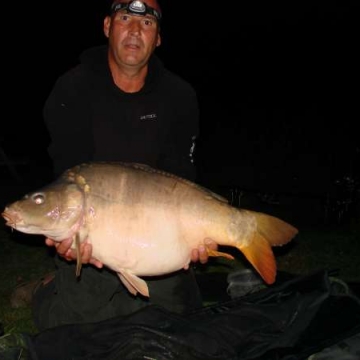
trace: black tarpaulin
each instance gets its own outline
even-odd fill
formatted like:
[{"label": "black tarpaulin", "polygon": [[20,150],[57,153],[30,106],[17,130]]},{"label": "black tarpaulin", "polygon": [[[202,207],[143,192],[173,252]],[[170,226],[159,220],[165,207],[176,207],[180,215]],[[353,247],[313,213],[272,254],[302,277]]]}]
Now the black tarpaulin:
[{"label": "black tarpaulin", "polygon": [[117,359],[196,360],[212,360],[253,359],[272,360],[303,359],[351,332],[360,331],[360,302],[351,296],[333,294],[327,272],[321,271],[311,275],[293,278],[280,285],[265,289],[244,297],[209,306],[187,316],[176,315],[156,306],[150,306],[126,317],[119,317],[98,323],[60,326],[40,333],[31,338],[30,345],[35,360],[113,360]]}]

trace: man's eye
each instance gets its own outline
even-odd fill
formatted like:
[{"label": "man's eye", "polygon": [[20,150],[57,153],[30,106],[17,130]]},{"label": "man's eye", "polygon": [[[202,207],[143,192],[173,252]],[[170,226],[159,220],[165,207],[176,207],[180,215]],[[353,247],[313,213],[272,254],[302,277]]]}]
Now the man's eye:
[{"label": "man's eye", "polygon": [[123,14],[119,16],[119,19],[122,21],[127,21],[131,18],[127,15]]},{"label": "man's eye", "polygon": [[149,19],[144,19],[143,23],[145,24],[143,25],[150,26],[148,27],[153,26],[153,21]]}]

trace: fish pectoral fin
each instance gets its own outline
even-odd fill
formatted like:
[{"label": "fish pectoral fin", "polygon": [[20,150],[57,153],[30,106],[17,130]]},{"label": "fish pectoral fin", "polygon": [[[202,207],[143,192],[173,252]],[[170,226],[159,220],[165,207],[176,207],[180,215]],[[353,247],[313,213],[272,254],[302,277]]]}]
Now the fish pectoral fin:
[{"label": "fish pectoral fin", "polygon": [[251,240],[246,242],[249,245],[245,246],[239,246],[238,249],[244,254],[246,258],[258,272],[267,284],[270,284],[274,283],[276,276],[276,263],[274,255],[271,246],[267,240],[259,233],[255,231]]},{"label": "fish pectoral fin", "polygon": [[217,257],[223,257],[232,260],[234,260],[234,257],[231,255],[227,253],[223,252],[221,252],[214,250],[206,248],[206,249],[208,256]]},{"label": "fish pectoral fin", "polygon": [[137,295],[138,292],[144,296],[149,297],[149,291],[147,283],[144,280],[137,276],[125,270],[120,270],[122,271],[118,273],[118,275],[120,279],[131,294],[136,295]]},{"label": "fish pectoral fin", "polygon": [[75,237],[75,241],[76,259],[76,276],[79,277],[80,275],[82,266],[80,248],[80,237],[79,233],[76,233]]}]

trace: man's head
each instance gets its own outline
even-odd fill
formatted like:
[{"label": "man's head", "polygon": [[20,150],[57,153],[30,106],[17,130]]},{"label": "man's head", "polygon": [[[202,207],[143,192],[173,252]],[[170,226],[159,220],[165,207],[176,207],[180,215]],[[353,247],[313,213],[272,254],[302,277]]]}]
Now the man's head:
[{"label": "man's head", "polygon": [[111,7],[111,14],[104,19],[104,31],[105,35],[109,40],[109,51],[110,61],[114,61],[118,66],[137,67],[141,68],[145,66],[154,50],[161,42],[159,22],[161,18],[161,10],[157,0],[134,0],[130,1],[120,0],[115,0]]}]

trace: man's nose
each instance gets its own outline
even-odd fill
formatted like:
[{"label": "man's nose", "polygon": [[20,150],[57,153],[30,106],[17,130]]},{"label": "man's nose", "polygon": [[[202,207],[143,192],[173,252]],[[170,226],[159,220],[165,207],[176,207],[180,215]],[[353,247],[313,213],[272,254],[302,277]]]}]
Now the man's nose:
[{"label": "man's nose", "polygon": [[141,19],[134,19],[131,21],[130,28],[130,33],[135,34],[139,34],[141,30]]}]

